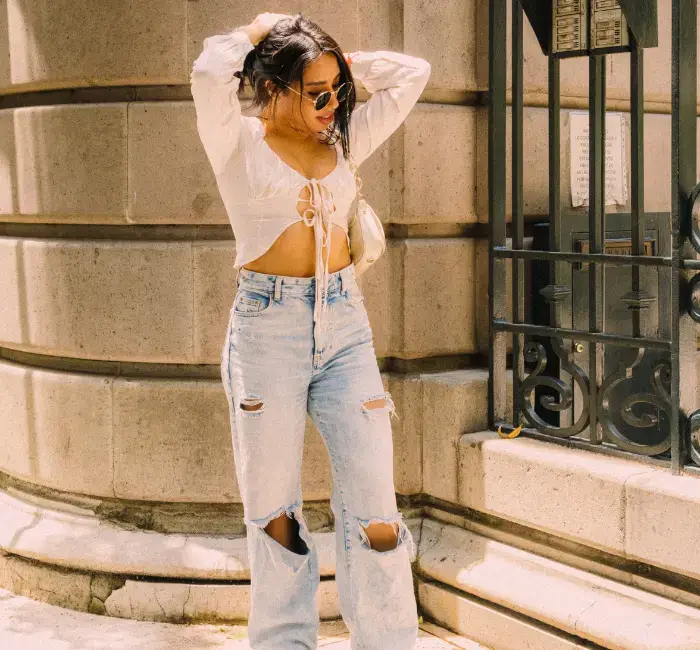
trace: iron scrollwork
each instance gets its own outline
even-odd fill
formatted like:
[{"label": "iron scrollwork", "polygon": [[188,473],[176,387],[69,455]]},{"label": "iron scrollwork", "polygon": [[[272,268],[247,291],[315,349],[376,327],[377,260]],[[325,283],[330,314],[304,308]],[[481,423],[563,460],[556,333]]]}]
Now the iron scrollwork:
[{"label": "iron scrollwork", "polygon": [[687,295],[686,304],[688,313],[695,322],[700,322],[700,300],[695,300],[696,291],[700,290],[700,273],[697,273],[687,285]]},{"label": "iron scrollwork", "polygon": [[[660,412],[664,412],[669,422],[671,417],[671,402],[669,389],[671,378],[671,366],[669,360],[661,360],[654,364],[651,382],[652,390],[632,393],[623,397],[616,409],[612,406],[614,393],[633,379],[645,356],[647,350],[640,348],[632,364],[620,364],[618,371],[607,377],[602,385],[599,393],[598,408],[599,419],[603,427],[605,438],[623,450],[641,455],[654,456],[667,452],[671,445],[670,434],[656,444],[642,444],[629,439],[618,425],[621,421],[629,426],[639,430],[650,429],[654,427],[658,429],[661,421]],[[640,407],[645,406],[647,411],[640,411]]]},{"label": "iron scrollwork", "polygon": [[687,430],[691,459],[696,465],[700,465],[700,410],[699,410],[692,413],[688,419],[687,424]]},{"label": "iron scrollwork", "polygon": [[565,349],[561,339],[552,338],[552,348],[560,361],[562,371],[570,375],[579,386],[582,399],[581,412],[576,422],[569,426],[561,427],[553,426],[544,420],[536,413],[533,402],[533,393],[537,387],[546,387],[554,390],[558,395],[558,399],[551,395],[545,395],[540,398],[540,404],[546,409],[553,412],[561,412],[570,408],[573,402],[572,386],[557,377],[547,376],[543,374],[547,364],[547,352],[540,342],[529,342],[525,349],[525,360],[529,363],[536,363],[536,368],[520,383],[519,406],[528,423],[542,433],[562,438],[575,436],[585,429],[589,420],[589,380],[581,368],[572,362],[573,353]]},{"label": "iron scrollwork", "polygon": [[690,223],[685,225],[686,234],[689,235],[690,240],[695,250],[700,254],[700,183],[698,183],[691,190],[688,197],[691,210],[690,211]]},{"label": "iron scrollwork", "polygon": [[[595,406],[603,432],[603,439],[622,450],[645,456],[656,456],[667,452],[671,445],[670,434],[665,435],[662,440],[647,444],[630,439],[630,428],[643,434],[651,429],[671,429],[662,425],[662,417],[668,423],[671,417],[671,400],[670,393],[671,365],[668,359],[647,360],[647,365],[653,363],[649,388],[640,390],[635,381],[637,372],[643,376],[648,370],[641,369],[647,350],[640,348],[631,364],[622,363],[617,370],[604,380],[598,392],[598,402]],[[561,338],[552,338],[552,349],[560,361],[562,375],[569,375],[573,381],[565,381],[559,377],[544,375],[548,360],[546,347],[538,341],[529,342],[524,351],[525,361],[535,365],[534,370],[520,383],[519,408],[528,425],[543,434],[561,438],[570,438],[583,432],[590,423],[590,380],[582,369],[573,362],[573,352],[566,349]],[[541,396],[538,403],[548,411],[562,413],[573,406],[573,384],[579,385],[581,401],[578,418],[569,426],[556,426],[544,420],[536,410],[533,396],[536,388],[546,387],[555,393]],[[698,415],[696,431],[691,433],[691,452],[695,461],[700,461],[700,415]]]}]

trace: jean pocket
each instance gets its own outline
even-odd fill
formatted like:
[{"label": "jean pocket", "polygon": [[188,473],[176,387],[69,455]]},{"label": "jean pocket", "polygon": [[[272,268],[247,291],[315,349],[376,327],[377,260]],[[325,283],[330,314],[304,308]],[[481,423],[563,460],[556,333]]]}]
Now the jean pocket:
[{"label": "jean pocket", "polygon": [[270,294],[258,292],[248,289],[239,289],[234,300],[233,309],[234,314],[241,316],[250,317],[259,316],[269,310],[272,303]]}]

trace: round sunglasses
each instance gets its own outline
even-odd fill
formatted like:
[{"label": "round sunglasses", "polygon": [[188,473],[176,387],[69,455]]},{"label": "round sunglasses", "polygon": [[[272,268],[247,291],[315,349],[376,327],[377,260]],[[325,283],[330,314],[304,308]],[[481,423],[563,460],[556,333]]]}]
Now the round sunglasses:
[{"label": "round sunglasses", "polygon": [[314,102],[316,110],[322,110],[330,101],[333,94],[336,94],[337,100],[340,102],[344,101],[347,97],[353,82],[343,82],[336,91],[324,91],[315,99],[307,96],[297,91],[289,85],[287,84],[278,76],[277,78],[284,83],[285,86],[297,94],[310,101]]}]

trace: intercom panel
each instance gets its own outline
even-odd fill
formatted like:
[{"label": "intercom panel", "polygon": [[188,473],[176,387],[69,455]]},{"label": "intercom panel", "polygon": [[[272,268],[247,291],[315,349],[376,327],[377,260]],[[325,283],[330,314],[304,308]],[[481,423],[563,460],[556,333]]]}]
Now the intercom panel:
[{"label": "intercom panel", "polygon": [[610,48],[626,48],[629,44],[629,38],[627,22],[618,0],[592,0],[591,5],[590,28],[590,47],[592,51]]},{"label": "intercom panel", "polygon": [[552,7],[552,40],[551,49],[552,53],[566,54],[585,53],[588,48],[588,38],[589,0],[553,0]]}]

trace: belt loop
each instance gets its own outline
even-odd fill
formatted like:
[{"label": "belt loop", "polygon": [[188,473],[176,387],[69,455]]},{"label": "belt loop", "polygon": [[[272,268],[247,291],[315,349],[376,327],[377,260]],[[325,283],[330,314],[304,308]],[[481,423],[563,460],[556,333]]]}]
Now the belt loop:
[{"label": "belt loop", "polygon": [[338,274],[339,284],[339,295],[343,295],[344,291],[343,292],[345,281],[344,283],[345,270],[343,270]]},{"label": "belt loop", "polygon": [[275,282],[274,298],[276,302],[279,302],[281,297],[282,276],[277,274]]},{"label": "belt loop", "polygon": [[237,284],[237,288],[240,286],[241,282],[241,274],[240,269],[237,273],[236,284]]}]

